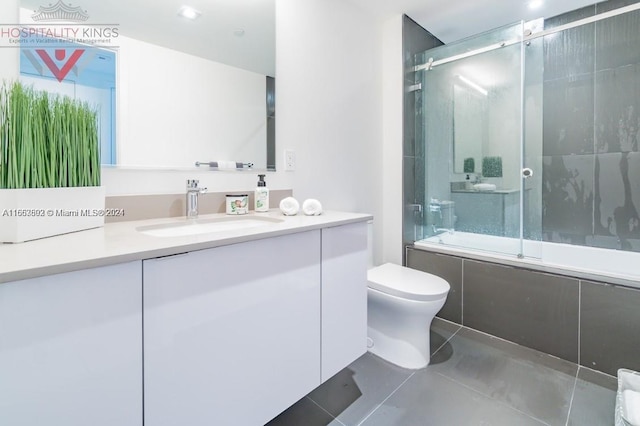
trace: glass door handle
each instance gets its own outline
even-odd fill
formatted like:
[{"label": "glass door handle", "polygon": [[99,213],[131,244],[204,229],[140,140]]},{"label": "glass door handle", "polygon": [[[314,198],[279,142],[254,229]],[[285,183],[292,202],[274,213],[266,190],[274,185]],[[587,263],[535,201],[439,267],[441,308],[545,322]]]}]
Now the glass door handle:
[{"label": "glass door handle", "polygon": [[532,177],[534,173],[532,169],[530,168],[523,168],[522,171],[522,177],[526,179]]}]

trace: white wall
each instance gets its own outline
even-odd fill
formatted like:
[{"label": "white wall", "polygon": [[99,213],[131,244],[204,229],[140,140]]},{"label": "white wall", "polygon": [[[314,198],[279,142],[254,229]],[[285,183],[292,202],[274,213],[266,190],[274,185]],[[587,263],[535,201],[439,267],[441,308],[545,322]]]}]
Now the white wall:
[{"label": "white wall", "polygon": [[327,209],[373,213],[376,218],[374,234],[377,261],[381,259],[383,213],[382,208],[383,199],[382,192],[383,171],[382,164],[381,31],[379,24],[365,11],[344,0],[276,0],[277,76],[277,144],[279,149],[294,148],[297,155],[297,169],[294,173],[294,195],[301,200],[309,197],[318,198]]},{"label": "white wall", "polygon": [[[300,201],[311,197],[319,199],[326,209],[372,213],[375,217],[374,242],[376,263],[391,260],[401,262],[402,120],[401,20],[397,19],[385,30],[395,39],[382,57],[383,25],[365,11],[343,0],[276,0],[276,14],[277,124],[276,128],[277,164],[278,171],[267,174],[268,186],[273,189],[293,189],[294,195]],[[103,178],[108,194],[166,193],[183,191],[185,178],[199,178],[202,185],[216,191],[230,191],[254,188],[255,173],[237,172],[149,171],[104,169]],[[395,122],[388,128],[383,127],[383,67],[387,60],[395,62],[390,76],[385,73],[386,101],[394,102],[384,110]],[[284,172],[283,167],[283,149],[294,149],[296,153],[296,170]],[[383,129],[390,149],[385,149],[383,162]]]},{"label": "white wall", "polygon": [[[277,100],[277,171],[266,174],[270,189],[291,189],[300,201],[311,197],[319,199],[327,209],[373,213],[375,217],[374,241],[376,262],[401,259],[401,189],[402,176],[401,109],[402,83],[401,64],[401,22],[399,17],[384,31],[394,39],[383,54],[383,25],[367,12],[344,0],[276,0]],[[173,193],[183,191],[186,178],[197,178],[212,191],[231,191],[251,189],[255,186],[255,172],[204,172],[193,170],[146,170],[103,168],[103,182],[109,195],[153,193]],[[169,100],[172,112],[190,108],[199,115],[198,120],[210,123],[216,119],[214,106],[206,104],[206,96],[186,96],[180,86],[186,82],[166,78],[162,69],[153,69],[151,74],[142,72],[139,67],[149,67],[144,55],[127,59],[124,49],[121,53],[122,75],[119,84],[121,98],[139,84],[144,84],[139,96],[145,100],[153,99],[156,106]],[[179,120],[164,111],[148,112],[149,105],[130,100],[120,111],[120,137],[139,139],[153,146],[160,138],[167,137],[166,122]],[[188,63],[168,55],[166,65],[188,73],[207,74],[207,66],[194,59]],[[393,82],[385,84],[385,101],[392,102],[384,110],[394,121],[390,127],[383,125],[383,68],[388,60],[395,62],[390,71],[386,69],[384,78]],[[283,172],[283,149],[295,149],[297,160],[296,172]],[[196,139],[199,133],[183,127],[182,131],[169,134],[172,140]],[[141,131],[131,131],[132,121],[145,120]],[[240,137],[232,133],[224,133],[221,138]],[[253,128],[246,114],[245,128]],[[383,131],[388,149],[383,150]],[[201,104],[197,108],[193,104],[194,100]],[[213,87],[207,89],[212,97]]]},{"label": "white wall", "polygon": [[382,194],[384,202],[383,215],[383,246],[382,261],[402,264],[402,231],[403,209],[402,185],[403,179],[403,86],[404,82],[403,69],[402,26],[402,15],[396,15],[383,23],[383,54],[379,65],[383,71],[383,139],[382,164],[383,175]]},{"label": "white wall", "polygon": [[189,167],[198,161],[230,160],[254,163],[256,168],[266,168],[266,81],[265,76],[126,37],[119,37],[117,94],[119,111],[117,147],[118,164],[129,166]]},{"label": "white wall", "polygon": [[[257,174],[266,174],[267,187],[271,189],[294,189],[293,175],[281,172],[247,171],[207,171],[195,169],[170,169],[118,168],[103,166],[102,171],[102,183],[106,188],[107,196],[120,195],[153,194],[173,194],[186,192],[186,179],[200,179],[200,187],[205,187],[211,192],[220,192],[251,191],[256,187],[258,179]],[[272,205],[271,208],[277,208],[277,205]]]}]

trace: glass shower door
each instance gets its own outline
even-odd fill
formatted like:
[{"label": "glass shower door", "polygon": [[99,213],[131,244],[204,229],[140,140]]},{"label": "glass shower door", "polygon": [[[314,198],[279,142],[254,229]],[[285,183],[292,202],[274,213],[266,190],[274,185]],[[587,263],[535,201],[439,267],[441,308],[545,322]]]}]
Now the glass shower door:
[{"label": "glass shower door", "polygon": [[[544,131],[543,114],[545,99],[544,81],[545,55],[545,37],[539,37],[524,41],[523,47],[524,63],[522,102],[523,106],[523,154],[521,203],[522,207],[522,245],[520,253],[526,258],[542,258],[542,220],[543,204],[542,200],[543,188],[543,141]],[[544,19],[539,20],[528,23],[532,34],[543,31]]]},{"label": "glass shower door", "polygon": [[424,141],[425,169],[424,185],[415,185],[425,191],[425,209],[422,244],[437,243],[505,254],[518,255],[522,253],[521,241],[522,225],[521,205],[523,152],[522,147],[522,95],[523,89],[522,24],[515,24],[495,30],[473,38],[427,51],[417,60],[416,79],[421,85],[420,108],[416,108],[420,117],[416,135]]}]

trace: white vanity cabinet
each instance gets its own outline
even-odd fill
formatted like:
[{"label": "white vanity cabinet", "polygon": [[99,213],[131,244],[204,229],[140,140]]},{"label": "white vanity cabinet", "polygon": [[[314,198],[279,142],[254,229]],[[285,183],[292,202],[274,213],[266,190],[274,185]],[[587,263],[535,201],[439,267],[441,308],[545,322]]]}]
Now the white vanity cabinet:
[{"label": "white vanity cabinet", "polygon": [[357,223],[322,229],[322,364],[321,379],[323,383],[366,352],[367,318],[367,227],[365,222]]},{"label": "white vanity cabinet", "polygon": [[321,318],[320,229],[144,261],[144,340],[145,426],[206,425],[254,426],[264,424],[320,384],[320,366]]},{"label": "white vanity cabinet", "polygon": [[[95,241],[97,232],[46,240],[5,250],[17,262],[27,258],[21,250],[26,247],[48,252],[67,238],[79,247],[77,237],[84,235],[94,243],[85,264],[68,255],[68,261],[49,265],[50,273],[77,267],[95,268],[0,283],[0,426],[208,426],[217,425],[250,426],[263,425],[366,352],[366,307],[367,215],[324,213],[321,217],[291,217],[283,229],[268,236],[258,234],[215,240],[176,245],[157,249],[164,241],[115,233],[116,227]],[[98,248],[110,248],[103,262],[111,262],[116,255],[125,263],[96,267]],[[123,242],[133,239],[139,252],[126,252]],[[150,252],[170,255],[148,259]]]},{"label": "white vanity cabinet", "polygon": [[0,284],[0,426],[142,426],[142,261],[128,263]]}]

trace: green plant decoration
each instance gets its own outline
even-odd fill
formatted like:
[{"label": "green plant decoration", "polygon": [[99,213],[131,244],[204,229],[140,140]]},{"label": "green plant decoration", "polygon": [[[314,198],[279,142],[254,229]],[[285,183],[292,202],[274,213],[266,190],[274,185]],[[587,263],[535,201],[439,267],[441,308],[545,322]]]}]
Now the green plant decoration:
[{"label": "green plant decoration", "polygon": [[4,82],[0,91],[0,189],[46,188],[65,187],[100,186],[100,168],[97,114],[88,104],[65,97],[57,96],[25,86],[19,82],[8,83]]}]

